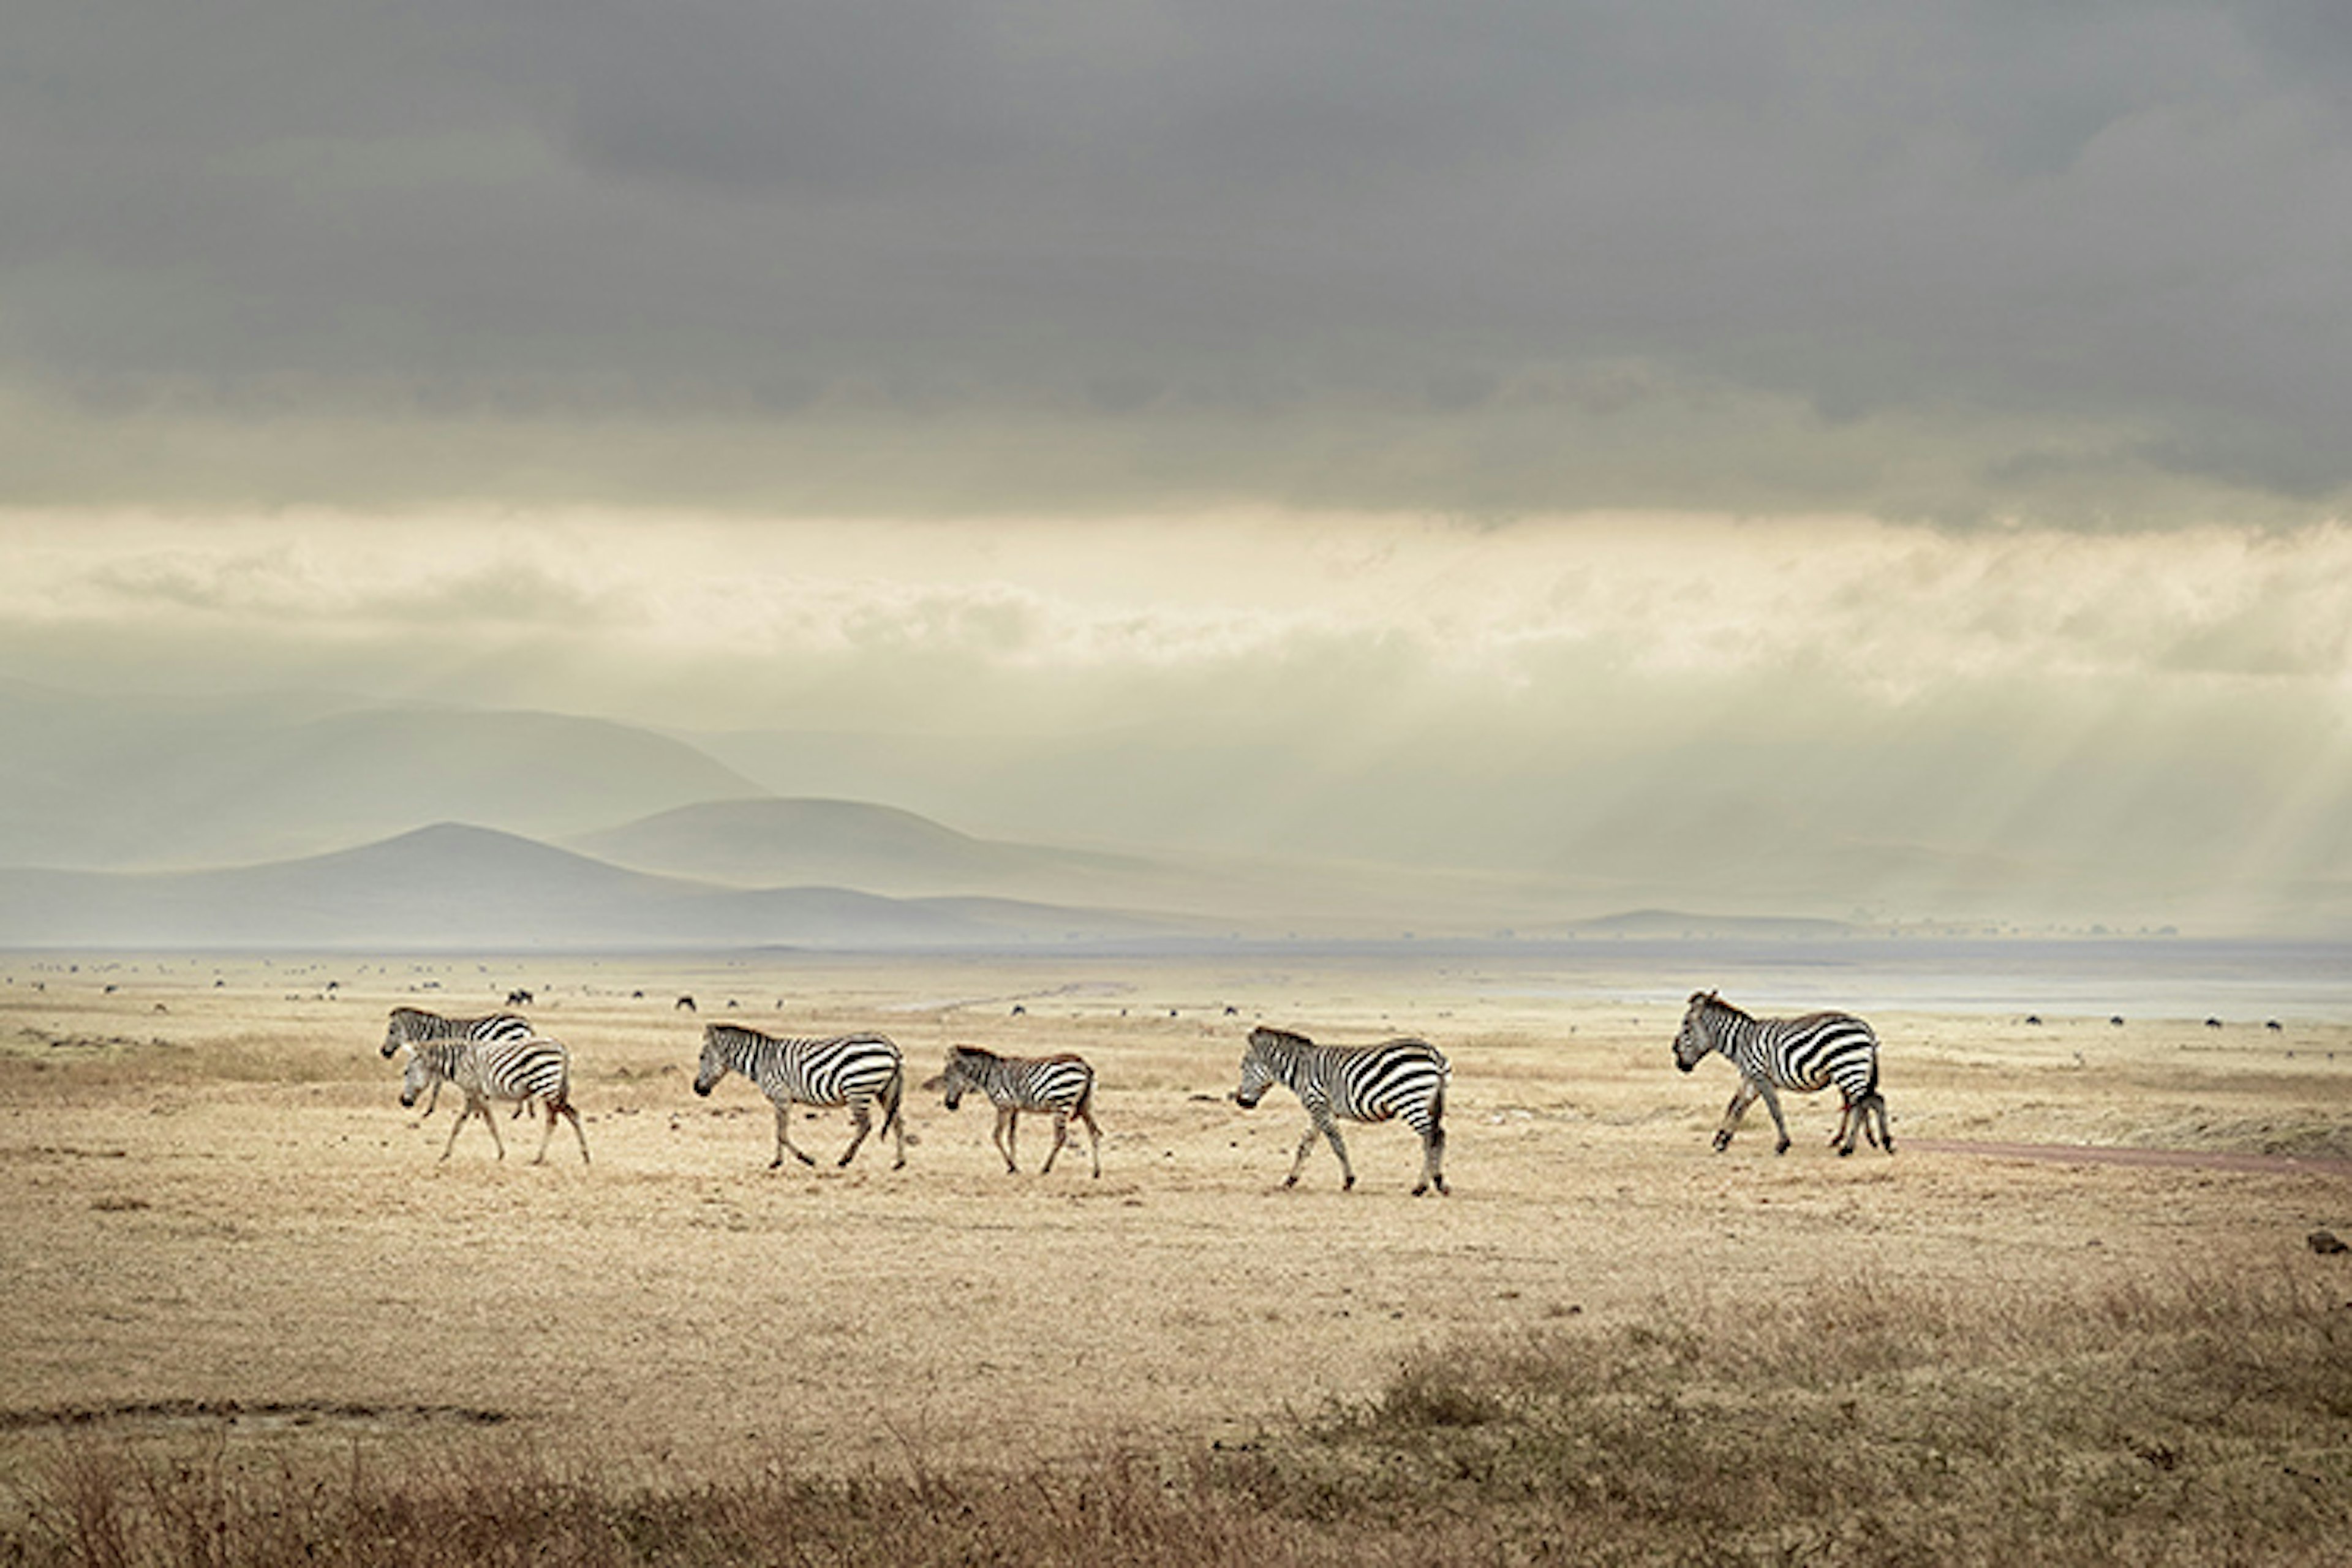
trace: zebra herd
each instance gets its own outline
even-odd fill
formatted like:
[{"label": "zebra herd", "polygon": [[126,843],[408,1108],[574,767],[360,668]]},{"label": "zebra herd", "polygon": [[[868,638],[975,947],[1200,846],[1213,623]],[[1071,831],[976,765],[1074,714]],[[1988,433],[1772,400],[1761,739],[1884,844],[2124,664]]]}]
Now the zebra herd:
[{"label": "zebra herd", "polygon": [[[1250,1110],[1276,1082],[1293,1090],[1310,1119],[1284,1184],[1294,1187],[1318,1136],[1329,1143],[1350,1191],[1357,1178],[1338,1123],[1402,1121],[1421,1138],[1423,1167],[1412,1194],[1445,1193],[1444,1115],[1451,1065],[1433,1045],[1411,1037],[1362,1047],[1319,1046],[1304,1035],[1262,1025],[1249,1031],[1232,1101]],[[1858,1135],[1893,1153],[1887,1109],[1879,1089],[1876,1035],[1866,1022],[1843,1013],[1819,1013],[1790,1019],[1757,1018],[1710,991],[1693,994],[1673,1047],[1675,1064],[1687,1074],[1711,1051],[1733,1062],[1741,1081],[1713,1138],[1717,1152],[1727,1147],[1748,1105],[1761,1097],[1777,1127],[1776,1154],[1791,1146],[1777,1090],[1810,1092],[1835,1084],[1844,1106],[1832,1145],[1849,1156]],[[876,1127],[895,1142],[894,1171],[906,1165],[905,1069],[899,1047],[878,1033],[821,1038],[781,1037],[739,1025],[706,1025],[693,1091],[706,1098],[730,1071],[757,1086],[775,1108],[774,1170],[790,1155],[809,1165],[815,1159],[789,1140],[789,1114],[795,1105],[848,1110],[853,1136],[835,1164],[845,1168]],[[516,1118],[536,1107],[546,1120],[536,1163],[542,1163],[559,1119],[571,1121],[585,1164],[591,1160],[580,1117],[570,1102],[570,1050],[513,1012],[455,1019],[407,1006],[393,1008],[381,1055],[409,1047],[400,1102],[409,1108],[429,1091],[424,1115],[431,1115],[442,1084],[455,1085],[466,1102],[440,1155],[446,1162],[465,1122],[480,1115],[503,1159],[492,1103],[511,1103]],[[985,1095],[998,1112],[992,1140],[1011,1173],[1018,1170],[1014,1142],[1021,1112],[1050,1115],[1055,1138],[1039,1173],[1049,1173],[1076,1119],[1088,1131],[1093,1176],[1101,1176],[1100,1130],[1094,1118],[1095,1068],[1070,1053],[1024,1059],[962,1045],[950,1047],[944,1070],[921,1085],[954,1111],[967,1091]]]}]

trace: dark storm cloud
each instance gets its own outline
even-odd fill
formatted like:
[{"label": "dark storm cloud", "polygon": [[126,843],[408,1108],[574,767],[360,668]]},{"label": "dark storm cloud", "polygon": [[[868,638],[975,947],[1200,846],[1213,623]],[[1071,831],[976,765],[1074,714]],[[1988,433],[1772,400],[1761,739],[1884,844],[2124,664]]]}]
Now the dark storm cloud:
[{"label": "dark storm cloud", "polygon": [[[474,439],[425,486],[496,494],[524,471],[604,471],[601,492],[674,496],[669,471],[636,454],[668,444],[761,489],[760,431],[795,476],[910,434],[961,480],[966,504],[1030,504],[1055,485],[1142,506],[1218,488],[1279,503],[1571,510],[1584,506],[1866,507],[1904,514],[2165,515],[2164,492],[2329,510],[2352,475],[2352,21],[2326,5],[1605,5],[690,4],[521,4],[381,7],[34,5],[15,13],[0,89],[0,378],[85,438],[192,416],[271,424],[362,493],[400,491],[314,427],[330,412],[355,450],[372,426],[511,429],[513,443]],[[106,487],[70,465],[42,495]],[[158,457],[143,498],[168,499],[175,470]]]}]

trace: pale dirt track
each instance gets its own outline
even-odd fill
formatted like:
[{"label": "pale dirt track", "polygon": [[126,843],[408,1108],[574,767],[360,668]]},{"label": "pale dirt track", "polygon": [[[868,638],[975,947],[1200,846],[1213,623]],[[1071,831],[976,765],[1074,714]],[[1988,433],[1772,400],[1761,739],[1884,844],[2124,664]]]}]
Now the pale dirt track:
[{"label": "pale dirt track", "polygon": [[[37,973],[19,961],[0,1006],[0,1463],[23,1463],[72,1415],[157,1432],[247,1411],[238,1429],[353,1436],[478,1429],[695,1475],[772,1460],[815,1467],[1026,1461],[1114,1443],[1179,1449],[1376,1390],[1408,1350],[1468,1334],[1558,1330],[1666,1315],[1692,1300],[1919,1279],[1969,1289],[2052,1290],[2221,1268],[2352,1273],[2303,1246],[2309,1229],[2352,1221],[2352,1051],[2341,1028],[2304,1030],[2293,1060],[2254,1031],[2221,1042],[2181,1026],[2016,1030],[1997,1020],[1880,1017],[1899,1154],[1830,1152],[1832,1105],[1791,1097],[1792,1152],[1776,1160],[1760,1110],[1727,1154],[1706,1144],[1733,1082],[1724,1063],[1674,1073],[1666,1009],[1523,998],[1507,973],[1133,964],[608,966],[240,967]],[[735,994],[741,1020],[791,1034],[883,1028],[926,1077],[950,1039],[1015,1052],[1078,1049],[1100,1069],[1105,1176],[1089,1181],[1080,1150],[1042,1180],[1043,1124],[1024,1126],[1024,1173],[1007,1177],[988,1145],[988,1113],[909,1100],[918,1142],[902,1172],[871,1143],[851,1169],[766,1171],[772,1120],[757,1091],[731,1079],[707,1102],[689,1093],[699,1025]],[[1421,1032],[1453,1057],[1451,1199],[1407,1197],[1418,1151],[1401,1127],[1354,1128],[1355,1194],[1318,1147],[1297,1191],[1278,1188],[1304,1121],[1283,1090],[1249,1115],[1224,1102],[1247,1024],[1261,1015],[1341,1042]],[[436,1164],[452,1107],[420,1127],[375,1048],[394,1002],[494,1006],[517,975],[534,983],[541,1026],[572,1041],[595,1165],[583,1170],[567,1131],[534,1167],[535,1129],[507,1122],[504,1163],[477,1125]],[[846,1129],[833,1112],[796,1124],[795,1140],[830,1159]],[[2058,1168],[2001,1143],[2079,1144]],[[2202,1168],[2139,1163],[2152,1148],[2194,1151]]]}]

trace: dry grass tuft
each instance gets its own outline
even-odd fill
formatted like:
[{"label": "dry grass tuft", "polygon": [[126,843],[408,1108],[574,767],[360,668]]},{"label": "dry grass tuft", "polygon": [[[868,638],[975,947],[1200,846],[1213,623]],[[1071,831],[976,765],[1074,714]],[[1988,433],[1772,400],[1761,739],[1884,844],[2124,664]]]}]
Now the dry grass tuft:
[{"label": "dry grass tuft", "polygon": [[1024,1474],[971,1468],[817,1478],[776,1466],[737,1479],[630,1479],[624,1461],[565,1466],[512,1437],[446,1437],[342,1468],[228,1458],[226,1446],[166,1458],[117,1441],[67,1439],[0,1537],[0,1563],[115,1568],[163,1564],[723,1564],[1544,1563],[2335,1563],[2352,1532],[2352,1309],[2290,1280],[2193,1280],[2060,1299],[1859,1283],[1770,1303],[1659,1304],[1647,1320],[1610,1329],[1548,1329],[1422,1352],[1361,1405],[1169,1464],[1121,1452]]}]

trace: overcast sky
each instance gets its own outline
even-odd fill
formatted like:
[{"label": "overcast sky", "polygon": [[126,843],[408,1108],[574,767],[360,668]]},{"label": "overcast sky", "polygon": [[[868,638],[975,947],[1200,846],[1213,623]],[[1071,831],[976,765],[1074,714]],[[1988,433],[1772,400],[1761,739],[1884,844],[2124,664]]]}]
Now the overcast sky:
[{"label": "overcast sky", "polygon": [[[1727,731],[1819,757],[1842,817],[1875,804],[1874,834],[1969,854],[2058,856],[2070,824],[2116,824],[2157,860],[2193,839],[2242,884],[2315,853],[2339,877],[2352,655],[2352,13],[2328,0],[2192,4],[163,4],[27,0],[9,9],[0,89],[0,674],[68,685],[228,690],[276,685],[546,706],[692,726],[1073,734],[1128,726],[1245,736],[1292,765],[1421,759],[1389,815],[1300,810],[1349,848],[1419,833],[1432,857],[1538,855],[1542,799],[1581,788],[1622,802]],[[1474,838],[1399,827],[1462,814],[1446,781],[1470,759],[1522,789]],[[1935,799],[1906,816],[1852,779]]]}]

